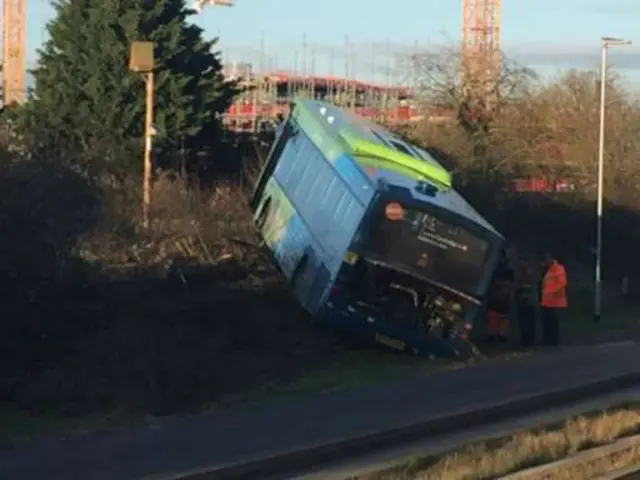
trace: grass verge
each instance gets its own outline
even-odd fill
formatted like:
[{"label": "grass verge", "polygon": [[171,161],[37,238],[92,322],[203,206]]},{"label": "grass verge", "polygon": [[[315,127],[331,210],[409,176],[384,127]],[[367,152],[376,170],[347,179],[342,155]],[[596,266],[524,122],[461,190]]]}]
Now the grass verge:
[{"label": "grass verge", "polygon": [[[173,396],[182,386],[175,377],[164,379],[165,389],[135,384],[146,376],[157,375],[156,365],[163,362],[159,359],[150,360],[151,372],[132,370],[127,377],[123,376],[123,367],[112,359],[98,367],[94,356],[105,358],[103,350],[111,345],[111,335],[98,341],[90,340],[87,347],[93,354],[83,351],[62,366],[35,380],[31,385],[27,404],[0,403],[0,448],[9,448],[41,437],[61,437],[137,424],[167,414],[191,414],[246,404],[255,404],[300,396],[311,395],[391,381],[408,380],[433,372],[460,369],[489,360],[506,359],[529,354],[533,352],[492,351],[485,357],[456,361],[413,357],[364,345],[345,345],[341,339],[314,328],[299,316],[292,315],[281,332],[280,345],[273,344],[275,351],[255,351],[235,363],[235,369],[227,375],[213,365],[198,375],[204,361],[209,358],[218,359],[218,353],[207,352],[205,344],[198,344],[195,351],[187,355],[185,346],[175,345],[181,342],[180,329],[166,328],[161,317],[156,318],[161,337],[157,349],[170,355],[177,353],[184,369],[191,374],[184,387],[192,389],[187,398]],[[140,354],[126,350],[140,348],[136,344],[129,346],[120,342],[123,361],[130,363]],[[51,384],[59,377],[82,380],[64,385]],[[274,315],[262,304],[254,307],[260,309],[263,317]],[[105,408],[95,407],[105,399],[108,403]],[[288,344],[297,345],[295,351],[285,349]],[[145,343],[153,344],[156,340],[150,337]],[[227,353],[227,358],[234,359],[233,355]],[[89,373],[97,374],[91,379]]]},{"label": "grass verge", "polygon": [[[351,480],[397,480],[401,479],[450,480],[480,480],[496,478],[536,466],[554,462],[584,450],[606,444],[621,438],[640,433],[640,404],[633,403],[572,417],[561,423],[555,423],[533,429],[518,432],[501,438],[475,443],[437,456],[419,457],[402,464],[377,472],[351,477]],[[640,451],[633,448],[626,452],[581,465],[571,467],[553,474],[553,478],[583,479],[630,466],[640,459]]]}]

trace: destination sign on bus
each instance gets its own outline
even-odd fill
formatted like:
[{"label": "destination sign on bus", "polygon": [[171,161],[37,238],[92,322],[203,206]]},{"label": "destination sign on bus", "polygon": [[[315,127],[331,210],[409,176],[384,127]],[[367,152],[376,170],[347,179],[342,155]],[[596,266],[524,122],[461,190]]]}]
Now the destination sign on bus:
[{"label": "destination sign on bus", "polygon": [[396,265],[426,278],[464,292],[474,294],[478,288],[483,277],[483,270],[489,247],[489,242],[460,225],[446,220],[436,212],[427,212],[405,209],[401,221],[383,214],[378,217],[365,237],[365,251],[374,256],[377,260]]},{"label": "destination sign on bus", "polygon": [[450,248],[459,250],[466,253],[470,248],[468,241],[474,239],[467,236],[463,230],[459,227],[444,223],[434,216],[426,213],[417,213],[414,222],[419,224],[418,239],[442,249],[446,249]]}]

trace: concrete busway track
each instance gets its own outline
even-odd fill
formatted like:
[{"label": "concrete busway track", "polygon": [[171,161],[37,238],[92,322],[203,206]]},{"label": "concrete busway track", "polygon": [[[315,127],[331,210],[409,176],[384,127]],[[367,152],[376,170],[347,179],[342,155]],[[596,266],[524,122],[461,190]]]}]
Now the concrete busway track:
[{"label": "concrete busway track", "polygon": [[46,478],[50,480],[75,478],[91,480],[134,479],[144,477],[180,479],[218,478],[290,478],[315,466],[421,440],[441,434],[464,430],[546,409],[640,384],[640,350],[634,342],[612,345],[565,348],[505,361],[495,361],[454,371],[431,374],[421,379],[377,386],[364,387],[260,405],[247,406],[194,416],[160,419],[147,425],[95,436],[75,437],[63,441],[38,443],[0,452],[0,478],[8,480]]}]

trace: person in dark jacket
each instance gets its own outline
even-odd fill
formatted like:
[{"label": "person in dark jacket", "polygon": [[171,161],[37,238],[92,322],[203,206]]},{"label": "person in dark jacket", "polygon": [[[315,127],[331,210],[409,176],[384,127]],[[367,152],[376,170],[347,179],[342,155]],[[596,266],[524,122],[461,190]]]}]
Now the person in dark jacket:
[{"label": "person in dark jacket", "polygon": [[505,251],[503,251],[499,264],[495,272],[489,292],[487,300],[487,311],[486,315],[487,327],[487,336],[485,340],[488,342],[505,342],[508,340],[509,320],[509,313],[511,309],[512,292],[513,288],[515,274]]},{"label": "person in dark jacket", "polygon": [[536,317],[538,301],[536,291],[536,275],[533,263],[527,258],[521,256],[518,261],[516,272],[516,280],[515,299],[517,307],[517,313],[520,335],[520,346],[527,347],[534,345],[536,340]]}]

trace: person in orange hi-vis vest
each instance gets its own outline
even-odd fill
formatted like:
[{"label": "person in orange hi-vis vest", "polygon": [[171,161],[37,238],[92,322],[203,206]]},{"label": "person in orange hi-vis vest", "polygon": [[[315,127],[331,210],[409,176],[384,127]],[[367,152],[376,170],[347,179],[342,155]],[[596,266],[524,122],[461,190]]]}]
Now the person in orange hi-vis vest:
[{"label": "person in orange hi-vis vest", "polygon": [[544,268],[540,284],[540,304],[542,317],[543,337],[543,342],[548,345],[558,345],[560,341],[559,322],[560,313],[567,308],[568,304],[566,291],[567,285],[567,279],[566,270],[564,266],[547,252],[544,256]]}]

